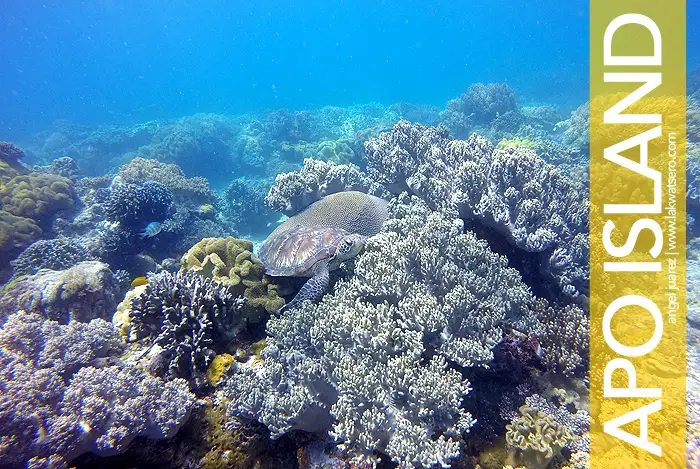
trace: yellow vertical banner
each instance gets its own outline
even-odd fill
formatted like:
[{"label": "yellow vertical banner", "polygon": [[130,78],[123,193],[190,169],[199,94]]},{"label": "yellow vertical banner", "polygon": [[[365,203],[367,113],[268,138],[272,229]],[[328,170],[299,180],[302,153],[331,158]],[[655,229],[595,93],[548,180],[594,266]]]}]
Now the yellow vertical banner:
[{"label": "yellow vertical banner", "polygon": [[685,469],[685,222],[685,150],[686,146],[685,51],[685,2],[677,0],[591,0],[590,22],[590,159],[591,221],[591,469]]}]

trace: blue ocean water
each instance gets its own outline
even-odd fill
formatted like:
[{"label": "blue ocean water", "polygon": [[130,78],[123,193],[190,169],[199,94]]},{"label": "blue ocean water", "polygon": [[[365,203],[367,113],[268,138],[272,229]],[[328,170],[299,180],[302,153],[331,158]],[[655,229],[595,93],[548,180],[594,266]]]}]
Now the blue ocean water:
[{"label": "blue ocean water", "polygon": [[9,1],[3,6],[0,34],[0,134],[7,139],[39,130],[56,119],[68,119],[83,123],[134,122],[157,118],[170,118],[200,112],[234,113],[280,108],[302,109],[326,105],[343,106],[374,101],[389,104],[402,101],[442,106],[473,82],[508,82],[526,99],[574,107],[587,98],[588,2],[544,0],[522,3],[504,0],[448,1],[318,1],[290,2],[282,0],[250,2],[214,0],[184,1],[97,0],[93,1]]}]

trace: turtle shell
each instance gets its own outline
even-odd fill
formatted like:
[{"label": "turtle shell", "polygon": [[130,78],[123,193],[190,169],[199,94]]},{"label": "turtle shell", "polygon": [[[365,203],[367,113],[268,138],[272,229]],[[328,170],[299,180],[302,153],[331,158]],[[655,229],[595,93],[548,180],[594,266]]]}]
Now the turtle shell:
[{"label": "turtle shell", "polygon": [[342,229],[330,227],[307,227],[299,225],[280,233],[277,233],[267,239],[261,247],[258,256],[265,266],[265,271],[268,275],[277,276],[312,276],[311,268],[318,262],[329,259],[335,256],[339,244],[349,233]]}]

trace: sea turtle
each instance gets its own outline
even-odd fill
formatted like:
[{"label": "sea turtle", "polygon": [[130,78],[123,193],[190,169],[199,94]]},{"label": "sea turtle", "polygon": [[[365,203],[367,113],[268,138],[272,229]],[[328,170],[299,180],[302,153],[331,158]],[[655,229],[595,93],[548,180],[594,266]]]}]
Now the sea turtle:
[{"label": "sea turtle", "polygon": [[334,227],[297,225],[282,232],[277,232],[267,238],[261,247],[258,256],[265,267],[266,274],[273,276],[312,277],[302,287],[294,299],[278,311],[280,313],[296,307],[306,300],[316,301],[327,291],[329,283],[329,272],[339,267],[342,262],[356,256],[363,248],[367,238],[363,235],[351,233],[343,229]]}]

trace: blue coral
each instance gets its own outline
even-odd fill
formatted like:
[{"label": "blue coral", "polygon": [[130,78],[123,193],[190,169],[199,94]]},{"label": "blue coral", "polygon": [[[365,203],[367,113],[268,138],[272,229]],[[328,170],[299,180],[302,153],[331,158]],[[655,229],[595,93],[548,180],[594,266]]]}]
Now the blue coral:
[{"label": "blue coral", "polygon": [[188,379],[196,387],[205,385],[208,366],[216,355],[228,351],[224,348],[245,328],[246,321],[241,312],[246,302],[243,298],[232,295],[226,287],[211,279],[205,278],[191,271],[174,273],[165,271],[149,276],[146,291],[132,298],[130,315],[134,334],[137,338],[147,338],[160,347],[160,352],[152,359],[153,371],[173,378],[178,377]]},{"label": "blue coral", "polygon": [[140,231],[149,223],[154,221],[163,222],[167,217],[173,202],[173,195],[167,187],[160,183],[152,181],[147,181],[141,185],[133,184],[115,184],[110,197],[105,206],[105,213],[107,220],[119,222],[122,227],[131,231]]}]

